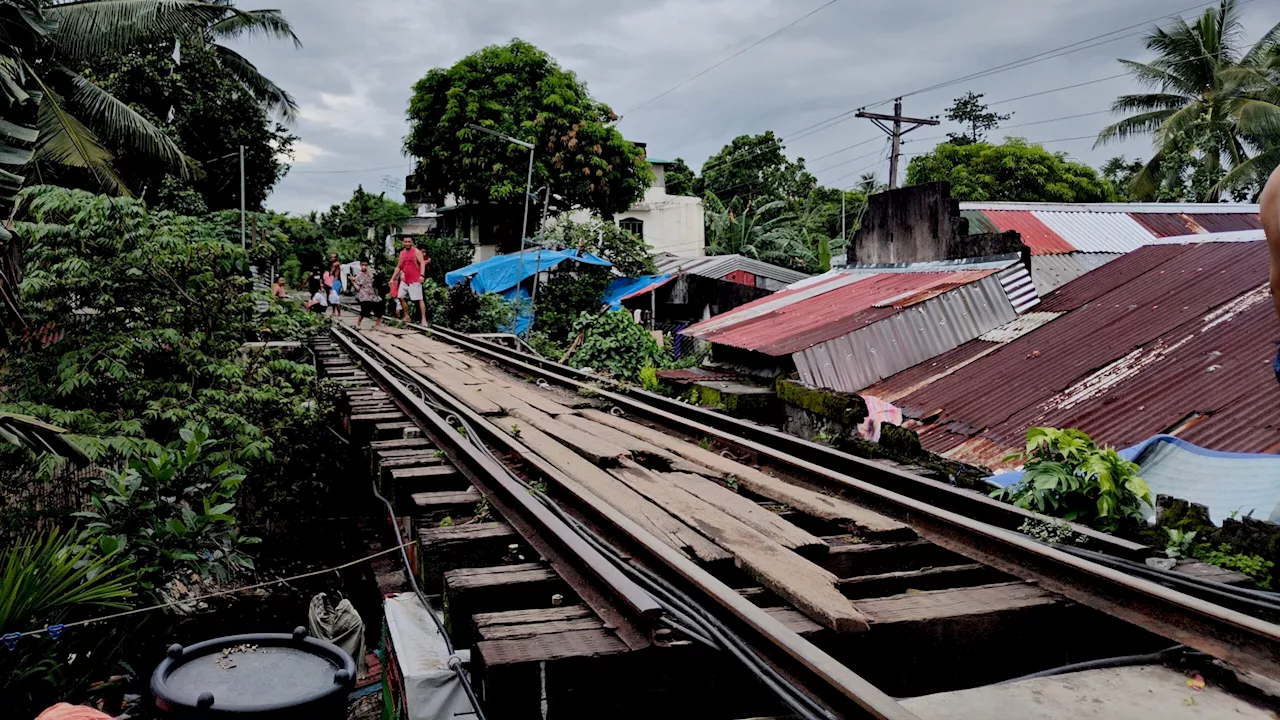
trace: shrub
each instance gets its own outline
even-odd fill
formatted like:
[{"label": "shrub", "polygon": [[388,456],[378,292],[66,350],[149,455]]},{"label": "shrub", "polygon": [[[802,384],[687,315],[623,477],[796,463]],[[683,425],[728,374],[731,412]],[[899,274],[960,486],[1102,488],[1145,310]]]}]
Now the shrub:
[{"label": "shrub", "polygon": [[1024,463],[1024,475],[1016,484],[994,491],[991,495],[1022,508],[1060,517],[1069,521],[1089,524],[1111,533],[1127,524],[1132,526],[1143,518],[1142,504],[1153,505],[1150,489],[1138,474],[1139,466],[1120,457],[1114,448],[1100,448],[1084,433],[1075,429],[1030,428],[1025,452],[1006,459],[1020,458]]},{"label": "shrub", "polygon": [[664,366],[665,358],[662,350],[647,330],[633,320],[630,314],[622,310],[607,312],[595,317],[584,312],[574,324],[574,333],[583,332],[584,340],[568,361],[575,367],[587,367],[599,372],[604,372],[623,380],[633,381],[637,379],[642,368],[647,366],[655,368]]},{"label": "shrub", "polygon": [[595,313],[601,308],[605,290],[613,279],[608,268],[596,266],[583,266],[576,271],[562,270],[553,273],[550,280],[539,288],[536,303],[536,318],[535,327],[554,342],[564,344],[571,343],[574,323],[582,312]]},{"label": "shrub", "polygon": [[640,383],[645,390],[652,392],[657,392],[662,388],[656,374],[656,369],[652,366],[645,366],[640,369],[638,376]]}]

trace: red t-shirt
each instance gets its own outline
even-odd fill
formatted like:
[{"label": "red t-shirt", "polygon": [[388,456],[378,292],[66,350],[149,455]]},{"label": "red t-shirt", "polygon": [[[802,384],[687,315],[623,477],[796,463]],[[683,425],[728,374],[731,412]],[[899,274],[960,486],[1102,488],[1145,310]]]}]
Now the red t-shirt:
[{"label": "red t-shirt", "polygon": [[421,270],[417,261],[416,255],[418,250],[414,248],[410,248],[401,251],[399,258],[399,268],[401,271],[402,282],[409,284],[421,282],[422,278]]}]

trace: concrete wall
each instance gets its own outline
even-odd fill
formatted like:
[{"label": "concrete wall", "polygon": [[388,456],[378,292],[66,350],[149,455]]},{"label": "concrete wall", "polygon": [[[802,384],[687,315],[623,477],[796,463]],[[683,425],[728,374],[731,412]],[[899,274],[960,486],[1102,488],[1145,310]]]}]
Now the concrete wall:
[{"label": "concrete wall", "polygon": [[616,220],[636,219],[643,222],[643,237],[653,253],[665,252],[687,257],[700,257],[705,255],[705,228],[702,199],[684,196],[669,196],[651,189],[646,195],[646,200],[617,215]]},{"label": "concrete wall", "polygon": [[848,264],[893,264],[992,256],[1022,251],[1023,247],[1019,236],[1015,233],[968,235],[968,221],[960,216],[958,201],[951,199],[949,183],[942,181],[881,192],[870,196],[863,224],[854,237],[848,256]]}]

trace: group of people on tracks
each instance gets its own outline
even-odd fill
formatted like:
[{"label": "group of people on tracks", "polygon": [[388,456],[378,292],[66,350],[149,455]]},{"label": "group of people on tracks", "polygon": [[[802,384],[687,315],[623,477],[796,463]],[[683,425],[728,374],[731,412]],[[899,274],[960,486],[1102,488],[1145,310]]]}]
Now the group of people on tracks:
[{"label": "group of people on tracks", "polygon": [[[342,295],[345,290],[353,291],[360,308],[356,323],[358,329],[366,318],[372,318],[375,327],[380,326],[384,307],[384,299],[377,290],[374,270],[365,259],[360,260],[358,271],[344,272],[338,254],[334,253],[330,259],[329,268],[322,273],[317,266],[308,277],[308,299],[303,306],[310,312],[342,317]],[[411,319],[411,302],[417,303],[419,320],[425,322],[426,314],[423,290],[423,279],[431,260],[422,249],[415,247],[413,238],[405,237],[390,282],[390,293],[397,319]],[[289,299],[284,277],[278,277],[272,288],[272,295],[279,300]]]}]

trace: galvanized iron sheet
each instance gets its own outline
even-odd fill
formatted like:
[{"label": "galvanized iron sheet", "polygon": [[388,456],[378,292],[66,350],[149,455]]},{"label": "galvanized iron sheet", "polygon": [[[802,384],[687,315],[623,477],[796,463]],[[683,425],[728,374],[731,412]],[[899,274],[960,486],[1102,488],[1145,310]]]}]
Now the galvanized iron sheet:
[{"label": "galvanized iron sheet", "polygon": [[[1019,446],[1027,427],[1039,424],[1082,427],[1101,442],[1122,446],[1179,426],[1181,437],[1214,449],[1271,451],[1280,445],[1280,391],[1269,365],[1280,329],[1266,293],[1267,253],[1265,242],[1154,246],[1135,251],[1070,284],[1042,305],[1042,310],[1071,312],[901,398],[899,402],[913,418],[941,414],[921,437],[926,447],[965,460],[997,465],[1000,453]],[[881,386],[903,386],[908,381],[892,378]],[[912,369],[917,381],[924,371]]]},{"label": "galvanized iron sheet", "polygon": [[989,276],[977,281],[953,287],[949,291],[908,307],[893,315],[830,340],[796,352],[793,357],[802,381],[809,385],[847,392],[857,392],[886,377],[948,351],[1013,319],[1017,315],[999,277]]},{"label": "galvanized iron sheet", "polygon": [[1030,248],[1033,255],[1061,253],[1069,253],[1077,249],[1031,213],[1025,212],[986,210],[982,212],[991,223],[1002,231],[1017,231],[1021,237],[1022,242]]},{"label": "galvanized iron sheet", "polygon": [[684,257],[663,253],[654,258],[659,273],[672,273],[681,272],[716,279],[722,279],[734,272],[744,271],[751,275],[785,284],[792,284],[810,276],[805,273],[767,263],[736,254],[700,257]]},{"label": "galvanized iron sheet", "polygon": [[1127,214],[1112,213],[1048,212],[1031,213],[1076,250],[1087,252],[1101,252],[1120,253],[1131,252],[1154,240],[1156,236]]},{"label": "galvanized iron sheet", "polygon": [[1059,254],[1033,255],[1031,259],[1031,273],[1036,290],[1043,297],[1069,282],[1121,256],[1119,253],[1093,253],[1074,252]]}]

